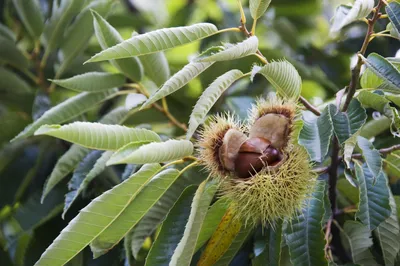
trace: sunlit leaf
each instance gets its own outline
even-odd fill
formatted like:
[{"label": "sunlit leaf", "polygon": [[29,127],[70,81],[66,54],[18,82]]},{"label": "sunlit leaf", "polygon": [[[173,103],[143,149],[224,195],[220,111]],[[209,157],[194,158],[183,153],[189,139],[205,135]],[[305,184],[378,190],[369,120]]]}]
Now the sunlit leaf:
[{"label": "sunlit leaf", "polygon": [[36,266],[47,265],[61,265],[65,264],[69,261],[114,223],[119,216],[124,212],[146,183],[160,170],[160,166],[156,164],[144,165],[141,170],[122,183],[104,193],[92,201],[89,205],[82,209],[78,215],[74,218],[47,249],[36,264]]},{"label": "sunlit leaf", "polygon": [[184,86],[189,82],[196,77],[213,64],[213,62],[202,63],[200,62],[193,62],[188,64],[182,69],[176,73],[168,80],[165,83],[157,92],[148,99],[142,107],[142,109],[148,106],[164,97],[168,96],[178,90]]},{"label": "sunlit leaf", "polygon": [[[301,78],[296,69],[292,64],[285,60],[281,61],[273,62],[267,64],[261,68],[256,65],[257,74],[262,74],[271,84],[277,91],[278,94],[284,98],[289,99],[297,100],[300,95],[301,91],[301,85],[302,83]],[[255,73],[251,74],[255,76]]]},{"label": "sunlit leaf", "polygon": [[56,125],[45,125],[39,128],[35,133],[35,135],[46,135],[56,137],[91,149],[108,150],[116,150],[131,142],[147,142],[160,141],[160,137],[155,132],[145,129],[133,128],[117,125],[107,125],[99,123],[81,122],[75,122],[64,126]]},{"label": "sunlit leaf", "polygon": [[43,30],[44,24],[44,19],[40,10],[38,1],[34,0],[13,0],[14,7],[16,8],[19,17],[27,30],[32,37],[38,38],[41,34]]},{"label": "sunlit leaf", "polygon": [[217,29],[213,24],[207,23],[201,23],[188,26],[162,29],[139,35],[137,35],[119,44],[105,50],[92,57],[88,62],[92,62],[136,56],[153,53],[165,50],[188,43],[210,36],[216,33]]},{"label": "sunlit leaf", "polygon": [[151,80],[159,87],[161,86],[169,79],[170,75],[170,70],[168,62],[166,57],[164,53],[162,52],[156,52],[158,53],[153,53],[140,56],[140,60],[144,68],[144,74]]},{"label": "sunlit leaf", "polygon": [[115,96],[116,90],[112,89],[104,92],[96,93],[86,93],[88,92],[81,93],[55,106],[43,114],[40,118],[30,125],[24,129],[24,131],[14,138],[13,141],[26,137],[30,136],[38,129],[43,125],[49,124],[62,123],[67,121],[91,109],[96,105],[106,100]]},{"label": "sunlit leaf", "polygon": [[[96,12],[92,10],[94,28],[97,39],[102,49],[106,49],[115,45],[122,42],[123,39],[116,29],[112,27],[109,23]],[[134,81],[141,81],[143,74],[143,67],[140,61],[137,57],[131,57],[129,58],[109,61],[125,75]]]},{"label": "sunlit leaf", "polygon": [[235,69],[227,72],[218,78],[212,83],[209,86],[203,93],[197,102],[194,108],[190,117],[189,124],[189,128],[186,136],[189,140],[199,125],[204,122],[207,114],[215,103],[225,90],[229,88],[235,81],[243,77],[243,73],[240,71]]},{"label": "sunlit leaf", "polygon": [[117,74],[97,72],[90,72],[82,74],[66,79],[58,80],[50,80],[54,83],[62,87],[73,90],[78,91],[97,92],[106,90],[110,89],[124,85],[125,81],[125,77],[121,74]]},{"label": "sunlit leaf", "polygon": [[249,2],[250,12],[253,19],[257,19],[259,18],[265,13],[271,2],[271,0],[250,0]]},{"label": "sunlit leaf", "polygon": [[394,1],[385,6],[386,13],[387,13],[390,20],[395,27],[394,26],[395,30],[396,28],[397,34],[400,34],[400,5],[398,2]]},{"label": "sunlit leaf", "polygon": [[128,110],[134,109],[135,108],[147,100],[147,98],[145,95],[137,93],[131,93],[129,94],[128,94],[125,100],[125,108]]},{"label": "sunlit leaf", "polygon": [[169,140],[165,142],[145,144],[138,142],[134,142],[126,145],[117,151],[106,164],[109,165],[127,163],[141,164],[146,163],[164,162],[182,158],[191,155],[193,152],[193,146],[192,142],[185,140]]}]

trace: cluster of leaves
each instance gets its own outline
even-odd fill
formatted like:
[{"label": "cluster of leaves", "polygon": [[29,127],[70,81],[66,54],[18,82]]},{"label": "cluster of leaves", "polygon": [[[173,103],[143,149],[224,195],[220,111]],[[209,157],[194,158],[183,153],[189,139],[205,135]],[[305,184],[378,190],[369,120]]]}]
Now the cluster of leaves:
[{"label": "cluster of leaves", "polygon": [[[397,43],[400,30],[400,3],[379,1],[377,8],[373,0],[356,0],[352,6],[338,6],[329,33],[342,41],[345,31],[357,26],[360,19],[368,22],[367,37],[357,58],[350,85],[345,89],[338,91],[349,79],[349,72],[335,56],[324,54],[315,65],[307,65],[307,60],[292,60],[297,49],[309,45],[317,47],[322,51],[327,44],[320,40],[306,44],[300,39],[310,39],[309,29],[320,17],[308,10],[320,10],[319,1],[302,1],[294,11],[291,3],[251,0],[244,10],[240,1],[221,3],[197,1],[133,1],[127,5],[136,15],[130,15],[127,7],[112,0],[41,0],[8,0],[3,8],[4,25],[0,23],[0,114],[2,121],[0,160],[0,252],[2,265],[59,265],[98,265],[166,265],[249,265],[326,265],[330,263],[380,264],[394,265],[400,249],[400,234],[396,202],[400,193],[400,153],[391,148],[381,152],[390,154],[384,159],[378,148],[399,143],[400,125],[400,76],[398,59],[373,53],[366,55],[366,48],[374,38],[392,37]],[[302,102],[310,111],[303,111],[298,142],[306,148],[320,175],[318,185],[296,217],[286,221],[279,221],[267,228],[250,228],[232,219],[233,214],[227,201],[218,199],[218,186],[199,166],[193,150],[197,129],[206,121],[210,111],[231,110],[243,119],[254,98],[274,91],[281,98]],[[384,23],[385,30],[379,33],[372,32],[378,20]],[[334,61],[335,68],[325,73],[320,69]],[[251,18],[252,28],[250,32],[246,29],[246,18]],[[314,100],[318,107],[311,106],[305,99]],[[291,39],[298,34],[300,40],[297,44]],[[387,15],[379,15],[384,4]],[[360,77],[361,65],[367,67]],[[336,102],[330,99],[336,92]],[[314,47],[301,55],[313,52]]]}]

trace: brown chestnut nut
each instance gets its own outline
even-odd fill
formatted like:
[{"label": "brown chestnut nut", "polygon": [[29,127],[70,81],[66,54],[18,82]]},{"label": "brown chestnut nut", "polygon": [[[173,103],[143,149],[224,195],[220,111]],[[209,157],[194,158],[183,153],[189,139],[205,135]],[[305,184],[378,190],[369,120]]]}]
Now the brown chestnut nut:
[{"label": "brown chestnut nut", "polygon": [[265,138],[255,137],[256,138],[251,138],[244,142],[241,146],[237,157],[235,161],[235,172],[238,178],[248,178],[262,170],[263,167],[267,165],[272,165],[280,161],[282,157],[278,150],[271,146],[271,142]]}]

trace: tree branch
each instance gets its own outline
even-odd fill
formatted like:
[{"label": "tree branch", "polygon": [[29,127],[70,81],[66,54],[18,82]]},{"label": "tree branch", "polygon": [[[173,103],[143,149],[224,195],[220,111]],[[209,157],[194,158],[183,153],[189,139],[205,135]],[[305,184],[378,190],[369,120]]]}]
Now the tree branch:
[{"label": "tree branch", "polygon": [[321,114],[321,113],[317,108],[307,101],[304,97],[300,96],[299,100],[304,106],[308,110],[314,113],[315,115],[320,116]]}]

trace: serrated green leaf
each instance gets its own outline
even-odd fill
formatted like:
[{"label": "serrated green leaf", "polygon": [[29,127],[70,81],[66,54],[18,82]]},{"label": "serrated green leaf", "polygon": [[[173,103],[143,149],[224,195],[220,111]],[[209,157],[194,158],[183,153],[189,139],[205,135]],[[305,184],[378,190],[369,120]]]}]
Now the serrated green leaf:
[{"label": "serrated green leaf", "polygon": [[360,129],[364,125],[367,118],[366,111],[356,99],[353,99],[350,103],[349,107],[347,112],[342,112],[338,110],[336,106],[332,104],[328,106],[330,115],[332,120],[333,124],[334,131],[341,145]]},{"label": "serrated green leaf", "polygon": [[14,33],[11,29],[4,25],[5,24],[0,23],[0,36],[2,36],[2,37],[11,41],[14,42],[16,41],[16,37]]},{"label": "serrated green leaf", "polygon": [[202,52],[192,60],[192,62],[196,62],[200,61],[204,58],[206,58],[220,52],[225,50],[227,48],[223,46],[212,46]]},{"label": "serrated green leaf", "polygon": [[358,180],[359,184],[360,194],[360,201],[358,206],[358,210],[356,216],[370,230],[374,230],[378,226],[390,216],[389,193],[386,176],[381,172],[374,185],[373,176],[365,164],[361,166],[360,164],[356,162],[355,167],[356,176]]},{"label": "serrated green leaf", "polygon": [[16,8],[19,17],[27,30],[32,37],[37,38],[41,35],[44,27],[44,19],[40,10],[39,1],[35,0],[13,0],[14,7]]},{"label": "serrated green leaf", "polygon": [[131,93],[129,94],[128,94],[125,100],[125,108],[128,110],[134,109],[135,108],[147,100],[147,98],[145,95],[137,93]]},{"label": "serrated green leaf", "polygon": [[[325,245],[324,234],[322,230],[322,223],[324,218],[325,210],[324,205],[325,185],[325,181],[319,181],[311,198],[306,200],[305,205],[297,217],[293,218],[287,226],[285,234],[286,242],[289,247],[291,262],[295,265],[328,265],[324,255],[324,247]],[[302,238],[302,242],[298,240]]]},{"label": "serrated green leaf", "polygon": [[250,13],[253,19],[258,19],[265,13],[271,2],[271,0],[251,0],[249,1]]},{"label": "serrated green leaf", "polygon": [[48,265],[64,265],[69,261],[114,223],[131,204],[133,199],[136,197],[143,187],[161,168],[157,163],[143,166],[141,170],[122,183],[104,193],[95,199],[87,206],[81,210],[79,214],[75,217],[46,250],[42,255],[38,262],[36,262],[35,266]]},{"label": "serrated green leaf", "polygon": [[143,104],[142,109],[148,106],[164,97],[168,96],[178,90],[184,86],[204,71],[215,62],[200,63],[202,62],[191,62],[182,69],[175,74],[168,80],[165,83],[162,87]]},{"label": "serrated green leaf", "polygon": [[376,75],[380,78],[384,80],[384,84],[380,85],[380,89],[390,92],[399,93],[400,89],[400,72],[393,64],[383,57],[375,53],[370,53],[367,58],[361,56],[366,66]]},{"label": "serrated green leaf", "polygon": [[176,248],[171,258],[170,265],[190,265],[195,249],[197,240],[199,236],[200,230],[207,212],[209,206],[211,202],[218,187],[215,183],[207,183],[204,181],[197,190],[192,202],[191,207],[189,218],[186,224],[183,236]]},{"label": "serrated green leaf", "polygon": [[268,229],[267,228],[264,235],[259,236],[259,241],[258,238],[254,244],[254,250],[255,256],[252,261],[252,266],[261,266],[266,265],[277,266],[281,265],[281,253],[283,221],[273,223]]},{"label": "serrated green leaf", "polygon": [[29,64],[28,60],[17,47],[15,43],[14,42],[7,39],[2,36],[0,36],[0,63],[4,63],[9,64],[19,69],[25,69],[27,68]]},{"label": "serrated green leaf", "polygon": [[240,71],[235,69],[227,72],[218,78],[212,83],[209,86],[203,93],[197,102],[194,108],[190,117],[189,124],[189,128],[186,136],[189,140],[199,125],[204,122],[205,118],[207,114],[215,103],[225,90],[229,88],[235,81],[243,77],[243,73]]},{"label": "serrated green leaf", "polygon": [[319,117],[316,116],[310,112],[304,113],[303,116],[303,127],[300,132],[299,139],[299,143],[306,148],[310,156],[310,161],[322,162],[328,152],[331,138],[333,133],[333,127],[331,119],[329,113],[328,107],[326,107]]},{"label": "serrated green leaf", "polygon": [[396,28],[397,34],[400,34],[400,5],[398,2],[394,1],[385,6],[386,13],[387,13],[390,20],[395,27],[394,26],[395,30]]},{"label": "serrated green leaf", "polygon": [[344,232],[345,240],[347,240],[350,249],[353,262],[359,265],[377,265],[369,249],[373,244],[370,231],[367,226],[355,221],[346,221],[344,225]]},{"label": "serrated green leaf", "polygon": [[124,58],[154,53],[165,50],[188,43],[210,36],[216,33],[219,30],[213,24],[207,23],[201,23],[188,26],[162,29],[139,35],[137,35],[119,44],[105,50],[97,54],[86,62],[93,62],[114,59]]},{"label": "serrated green leaf", "polygon": [[99,72],[90,72],[82,74],[66,79],[58,80],[50,80],[54,83],[62,87],[76,91],[98,92],[110,89],[117,87],[120,87],[125,84],[125,79],[124,75],[120,74],[116,74]]},{"label": "serrated green leaf", "polygon": [[[96,12],[92,10],[92,11],[95,34],[100,45],[102,49],[106,49],[115,45],[119,43],[123,42],[123,39],[116,29],[110,25],[107,21]],[[134,81],[138,82],[141,81],[143,74],[143,67],[140,61],[137,57],[133,57],[129,58],[116,60],[110,60],[111,63],[125,75]]]},{"label": "serrated green leaf", "polygon": [[68,185],[70,192],[67,193],[65,199],[64,210],[61,216],[64,218],[66,213],[81,193],[87,188],[91,181],[99,175],[106,167],[106,163],[114,152],[108,151],[104,152],[96,150],[88,154],[82,161],[76,169]]},{"label": "serrated green leaf", "polygon": [[191,206],[192,201],[197,188],[196,186],[190,186],[183,191],[183,192],[168,214],[167,218],[165,220],[162,224],[159,232],[156,239],[153,244],[146,259],[145,265],[153,266],[160,265],[167,265],[170,261],[172,256],[175,249],[178,245],[180,240],[184,233],[186,223],[187,223],[190,214]]},{"label": "serrated green leaf", "polygon": [[255,35],[237,44],[228,46],[227,48],[219,52],[213,54],[207,57],[203,56],[197,61],[202,62],[210,62],[225,61],[237,59],[256,53],[258,49],[258,39]]},{"label": "serrated green leaf", "polygon": [[354,4],[351,8],[351,9],[344,10],[343,8],[339,9],[336,10],[335,16],[333,20],[333,23],[331,27],[331,33],[335,33],[340,31],[343,27],[348,25],[357,20],[362,19],[369,15],[374,7],[374,0],[356,0]]},{"label": "serrated green leaf", "polygon": [[271,84],[277,91],[278,94],[284,98],[289,99],[297,100],[300,95],[301,91],[301,87],[302,83],[301,78],[296,69],[292,64],[285,60],[273,62],[267,64],[258,70],[257,74],[262,74]]},{"label": "serrated green leaf", "polygon": [[35,135],[47,135],[59,138],[88,148],[102,150],[116,150],[132,142],[156,142],[161,141],[160,137],[155,132],[145,129],[133,128],[117,125],[108,125],[99,123],[81,122],[75,122],[64,126],[56,125],[45,125],[39,128],[35,133]]},{"label": "serrated green leaf", "polygon": [[143,65],[144,69],[144,74],[151,80],[159,87],[163,85],[169,78],[170,76],[170,70],[167,58],[163,52],[156,52],[158,53],[154,53],[140,56],[140,60]]},{"label": "serrated green leaf", "polygon": [[32,93],[32,91],[28,84],[20,77],[18,75],[11,71],[3,67],[0,67],[0,91],[17,94],[27,94]]},{"label": "serrated green leaf", "polygon": [[369,140],[364,138],[358,135],[357,139],[357,143],[359,148],[361,149],[363,157],[365,160],[367,166],[373,176],[374,183],[380,174],[382,169],[382,160],[379,151],[375,149],[373,145]]},{"label": "serrated green leaf", "polygon": [[193,146],[192,142],[185,140],[169,140],[165,142],[156,143],[152,143],[143,145],[143,143],[133,142],[128,144],[116,151],[107,164],[108,165],[128,163],[140,164],[154,162],[165,162],[173,160],[180,159],[193,153]]},{"label": "serrated green leaf", "polygon": [[389,202],[391,209],[391,215],[374,230],[374,233],[377,237],[379,241],[382,251],[382,255],[386,266],[394,266],[395,264],[396,257],[400,250],[400,245],[399,238],[400,240],[399,220],[398,222],[396,203],[391,192],[390,195]]},{"label": "serrated green leaf", "polygon": [[159,200],[164,194],[176,181],[180,177],[180,172],[175,169],[166,169],[155,176],[150,180],[143,184],[143,187],[140,192],[117,219],[97,237],[90,246],[95,258],[105,253],[121,241],[124,236],[130,231]]},{"label": "serrated green leaf", "polygon": [[30,125],[28,126],[12,140],[12,141],[33,135],[33,133],[43,125],[50,124],[58,123],[62,123],[67,121],[91,109],[96,105],[102,102],[115,96],[116,90],[112,89],[104,92],[94,93],[90,93],[84,92],[70,98],[45,112],[40,118]]},{"label": "serrated green leaf", "polygon": [[229,206],[229,201],[228,203],[226,199],[222,198],[223,199],[220,199],[209,208],[203,222],[199,236],[197,240],[195,251],[196,252],[205,244],[212,235],[218,226],[221,221],[222,218],[226,212]]}]

